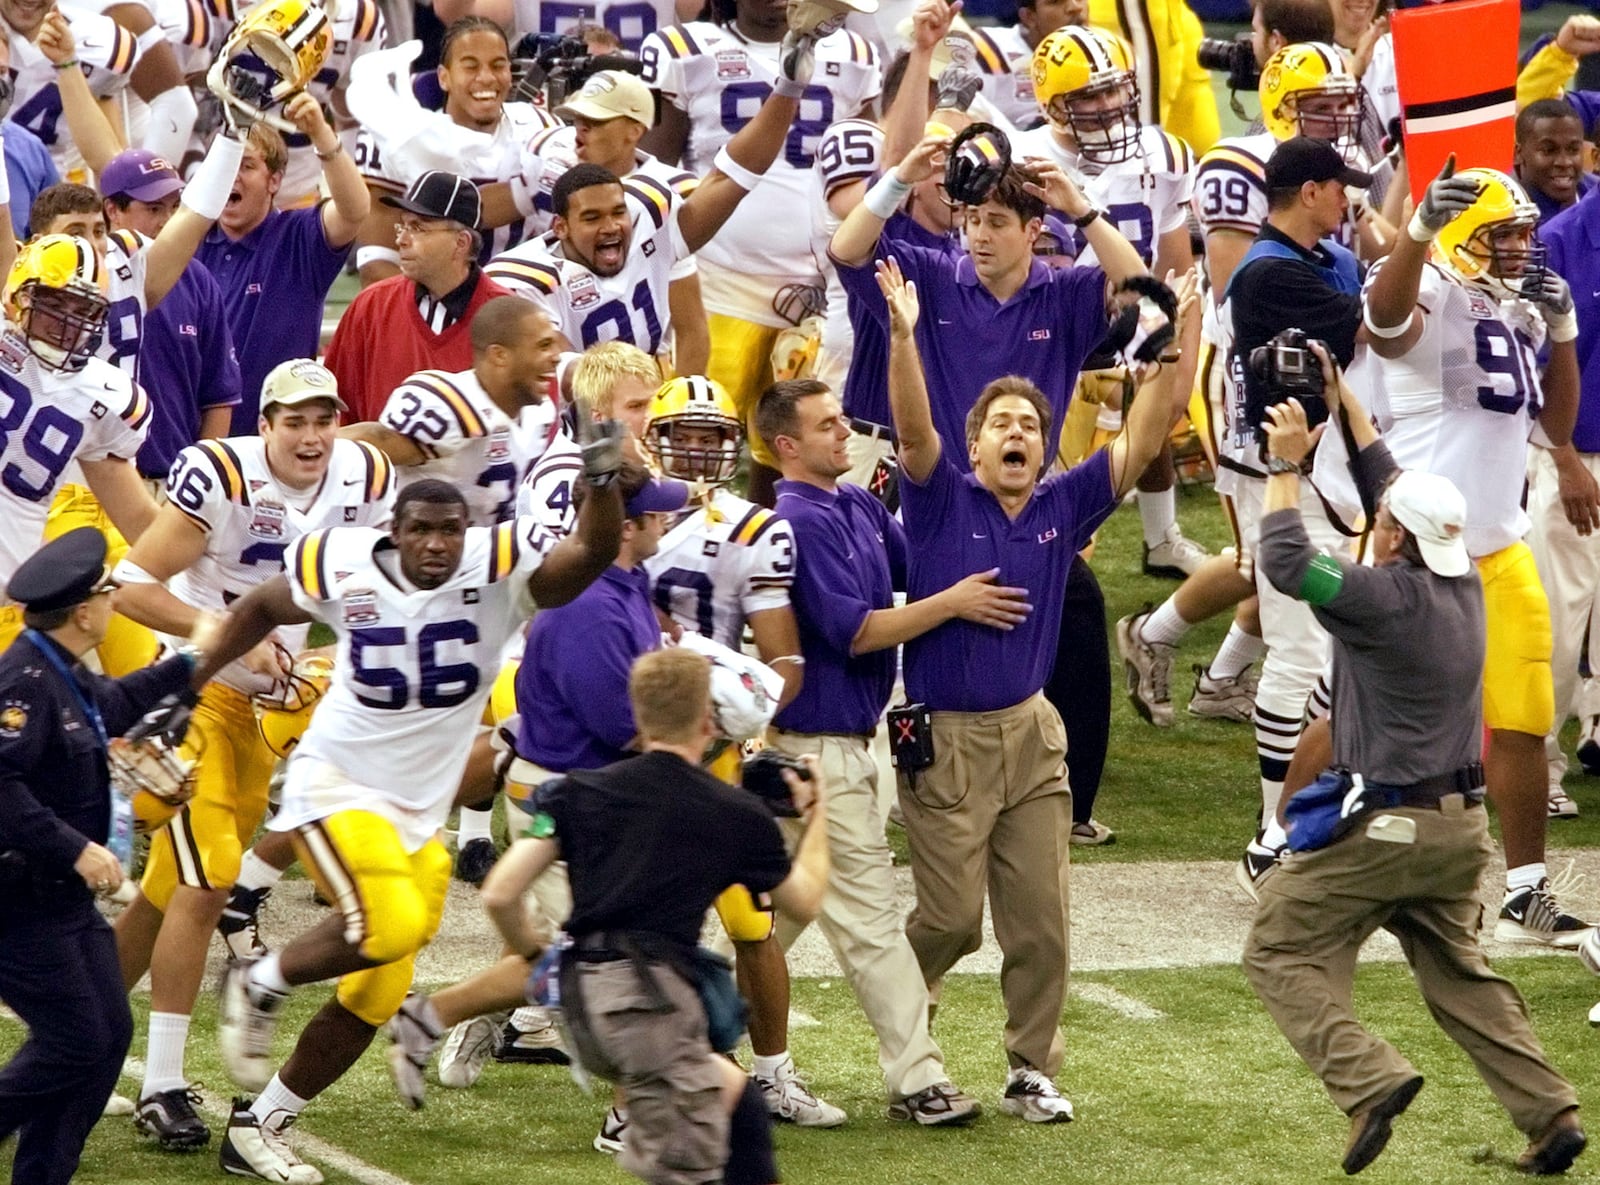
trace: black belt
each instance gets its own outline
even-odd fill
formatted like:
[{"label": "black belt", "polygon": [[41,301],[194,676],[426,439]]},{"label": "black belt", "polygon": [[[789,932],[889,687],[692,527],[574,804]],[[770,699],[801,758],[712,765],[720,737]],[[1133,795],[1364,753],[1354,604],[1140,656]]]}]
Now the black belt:
[{"label": "black belt", "polygon": [[781,734],[805,737],[809,736],[869,741],[875,737],[876,728],[863,732],[828,731],[824,730],[803,730],[791,729],[774,726],[774,731]]},{"label": "black belt", "polygon": [[848,419],[853,432],[876,439],[893,440],[893,428],[852,416]]},{"label": "black belt", "polygon": [[1484,798],[1484,771],[1481,762],[1474,762],[1448,773],[1433,776],[1407,786],[1397,786],[1368,782],[1369,787],[1396,797],[1395,805],[1437,809],[1442,798],[1456,794],[1462,795],[1469,807],[1481,804]]}]

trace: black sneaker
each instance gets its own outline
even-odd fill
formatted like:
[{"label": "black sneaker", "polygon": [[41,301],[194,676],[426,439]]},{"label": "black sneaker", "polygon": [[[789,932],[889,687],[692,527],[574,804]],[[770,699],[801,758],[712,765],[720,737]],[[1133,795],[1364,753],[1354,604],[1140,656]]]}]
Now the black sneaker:
[{"label": "black sneaker", "polygon": [[230,889],[228,900],[217,926],[218,933],[223,937],[231,958],[240,959],[260,958],[270,952],[259,936],[259,912],[272,891],[270,887],[253,890],[236,886]]},{"label": "black sneaker", "polygon": [[497,854],[493,841],[485,839],[473,839],[460,848],[457,855],[454,874],[456,879],[475,886],[481,885],[497,860]]},{"label": "black sneaker", "polygon": [[1493,934],[1497,941],[1521,944],[1549,946],[1560,949],[1573,949],[1579,947],[1592,925],[1561,909],[1548,878],[1544,878],[1534,888],[1524,888],[1506,895]]},{"label": "black sneaker", "polygon": [[1254,840],[1246,849],[1235,871],[1236,884],[1254,901],[1258,900],[1259,885],[1277,866],[1284,854],[1282,849],[1268,849]]},{"label": "black sneaker", "polygon": [[199,1092],[190,1085],[154,1093],[139,1101],[133,1119],[135,1128],[141,1135],[155,1140],[162,1149],[187,1151],[201,1148],[210,1142],[211,1131],[196,1112],[195,1105],[202,1101]]},{"label": "black sneaker", "polygon": [[965,1126],[977,1120],[981,1114],[981,1106],[978,1101],[964,1094],[946,1080],[890,1104],[886,1116],[891,1120],[913,1122],[922,1126]]}]

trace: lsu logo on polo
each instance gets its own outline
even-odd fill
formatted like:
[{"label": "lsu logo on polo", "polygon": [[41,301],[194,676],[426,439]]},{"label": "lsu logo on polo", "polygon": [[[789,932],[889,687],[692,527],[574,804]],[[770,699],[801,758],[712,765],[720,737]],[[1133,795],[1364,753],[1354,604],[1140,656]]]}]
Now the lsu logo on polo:
[{"label": "lsu logo on polo", "polygon": [[1051,339],[1051,332],[1049,328],[1035,328],[1029,332],[1029,341],[1047,341]]}]

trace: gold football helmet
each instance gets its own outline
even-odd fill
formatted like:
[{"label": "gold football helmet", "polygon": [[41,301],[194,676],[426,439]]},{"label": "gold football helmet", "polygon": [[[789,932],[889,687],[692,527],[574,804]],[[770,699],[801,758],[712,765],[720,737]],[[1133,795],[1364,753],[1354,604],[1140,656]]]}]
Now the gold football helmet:
[{"label": "gold football helmet", "polygon": [[108,315],[108,278],[102,261],[88,241],[75,236],[56,234],[34,238],[21,248],[3,290],[5,314],[25,335],[29,350],[46,365],[57,370],[80,370],[97,348]]},{"label": "gold football helmet", "polygon": [[1137,151],[1141,128],[1139,111],[1140,93],[1129,48],[1119,37],[1104,30],[1066,25],[1047,35],[1037,46],[1031,63],[1035,97],[1057,133],[1070,136],[1085,157],[1099,164],[1129,160]]},{"label": "gold football helmet", "polygon": [[[663,473],[679,480],[721,485],[733,479],[738,465],[743,426],[735,404],[719,383],[698,375],[676,377],[661,386],[652,402],[644,436],[645,444]],[[721,443],[714,448],[686,445],[673,441],[675,427],[717,430]]]},{"label": "gold football helmet", "polygon": [[[1462,170],[1455,175],[1479,181],[1479,192],[1474,204],[1448,223],[1439,233],[1434,243],[1435,256],[1459,278],[1493,290],[1496,296],[1518,296],[1523,281],[1543,268],[1543,250],[1533,233],[1539,222],[1539,208],[1530,200],[1517,180],[1498,170],[1480,167]],[[1506,246],[1507,232],[1513,232],[1518,246]]]},{"label": "gold football helmet", "polygon": [[296,657],[285,673],[276,680],[272,689],[252,697],[259,732],[267,747],[278,757],[287,757],[298,744],[310,722],[314,710],[331,685],[334,666],[332,658],[324,654],[308,653]]},{"label": "gold football helmet", "polygon": [[261,120],[287,133],[298,131],[286,118],[268,112],[311,84],[321,70],[333,45],[332,29],[326,12],[313,0],[263,0],[241,19],[220,49],[207,75],[207,87],[220,99],[232,122],[241,115],[248,120]]},{"label": "gold football helmet", "polygon": [[1279,142],[1303,135],[1341,146],[1357,142],[1362,112],[1362,89],[1338,47],[1315,41],[1288,45],[1276,52],[1262,69],[1259,85],[1263,124]]}]

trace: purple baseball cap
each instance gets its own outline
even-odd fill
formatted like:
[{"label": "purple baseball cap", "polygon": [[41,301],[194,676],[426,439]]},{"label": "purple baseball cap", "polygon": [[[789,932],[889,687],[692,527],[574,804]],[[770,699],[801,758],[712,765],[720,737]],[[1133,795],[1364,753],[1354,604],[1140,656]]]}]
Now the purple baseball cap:
[{"label": "purple baseball cap", "polygon": [[135,148],[122,152],[108,163],[100,178],[100,193],[106,197],[124,196],[139,201],[154,202],[182,190],[185,184],[177,169],[163,158],[144,148]]},{"label": "purple baseball cap", "polygon": [[648,513],[672,512],[683,509],[689,498],[689,487],[681,481],[652,478],[641,490],[626,501],[625,512],[628,517],[636,518]]}]

